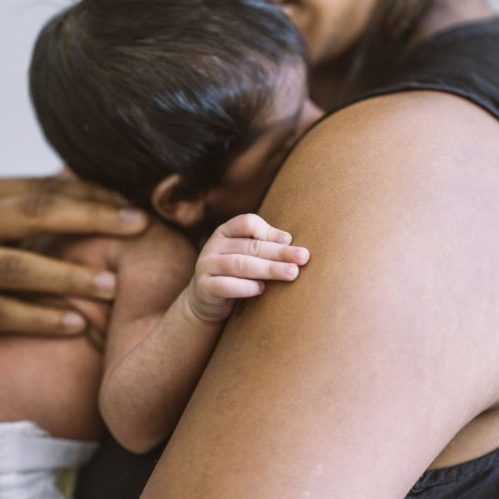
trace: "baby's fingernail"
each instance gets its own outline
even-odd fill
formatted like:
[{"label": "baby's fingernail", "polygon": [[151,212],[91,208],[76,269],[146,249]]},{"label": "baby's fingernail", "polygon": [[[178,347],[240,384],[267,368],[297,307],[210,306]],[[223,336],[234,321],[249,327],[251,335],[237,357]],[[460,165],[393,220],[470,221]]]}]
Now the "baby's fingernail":
[{"label": "baby's fingernail", "polygon": [[116,287],[116,279],[115,275],[109,272],[104,272],[94,277],[94,283],[97,288],[104,291],[114,291]]},{"label": "baby's fingernail", "polygon": [[287,275],[294,279],[295,278],[298,276],[299,270],[297,266],[295,265],[290,265],[292,266],[288,266],[286,270]]},{"label": "baby's fingernail", "polygon": [[299,263],[303,265],[307,263],[309,261],[310,257],[310,252],[305,248],[299,248],[297,251],[296,256]]},{"label": "baby's fingernail", "polygon": [[279,237],[279,243],[281,244],[290,245],[293,239],[292,235],[288,233],[282,232]]},{"label": "baby's fingernail", "polygon": [[132,209],[122,209],[119,213],[120,220],[124,225],[137,227],[141,227],[146,225],[147,221],[147,216],[140,211]]},{"label": "baby's fingernail", "polygon": [[83,330],[86,324],[84,318],[78,314],[73,312],[69,312],[64,315],[63,320],[63,325],[66,330],[70,332],[78,332]]}]

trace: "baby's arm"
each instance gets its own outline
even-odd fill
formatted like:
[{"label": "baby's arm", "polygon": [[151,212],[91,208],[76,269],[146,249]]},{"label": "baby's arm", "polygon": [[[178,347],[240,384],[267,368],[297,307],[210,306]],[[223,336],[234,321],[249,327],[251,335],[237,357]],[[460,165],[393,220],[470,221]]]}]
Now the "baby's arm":
[{"label": "baby's arm", "polygon": [[244,215],[235,218],[218,228],[205,246],[199,257],[194,276],[160,321],[140,344],[107,373],[101,393],[101,409],[112,432],[124,446],[135,452],[145,452],[168,436],[173,429],[213,350],[225,320],[230,314],[237,298],[246,298],[263,294],[265,280],[294,281],[299,274],[299,266],[308,263],[309,255],[307,249],[290,246],[292,236],[270,226],[256,215]]}]

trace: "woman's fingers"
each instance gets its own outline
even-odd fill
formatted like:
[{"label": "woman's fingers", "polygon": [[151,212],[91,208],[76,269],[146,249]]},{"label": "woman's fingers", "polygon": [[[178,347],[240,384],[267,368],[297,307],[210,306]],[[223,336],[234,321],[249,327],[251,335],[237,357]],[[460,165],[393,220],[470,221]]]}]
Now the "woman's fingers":
[{"label": "woman's fingers", "polygon": [[304,265],[310,260],[310,254],[308,250],[302,247],[290,246],[272,242],[263,241],[256,239],[226,238],[221,245],[220,254],[236,254],[247,255],[269,260],[286,262],[291,263],[295,263],[299,265]]},{"label": "woman's fingers", "polygon": [[0,197],[0,239],[14,240],[44,233],[95,233],[119,235],[133,235],[141,232],[147,227],[148,221],[147,216],[139,210],[117,207],[92,201],[73,199],[50,194],[43,195],[37,194],[26,194],[18,196]]},{"label": "woman's fingers", "polygon": [[273,227],[256,214],[246,214],[235,217],[219,227],[217,230],[224,236],[228,238],[252,238],[264,241],[275,242],[281,244],[291,244],[292,240],[291,234]]},{"label": "woman's fingers", "polygon": [[42,293],[79,296],[100,299],[113,299],[117,282],[114,274],[105,271],[87,268],[16,249],[0,247],[0,289],[6,291],[38,292]]},{"label": "woman's fingers", "polygon": [[118,194],[107,190],[101,187],[80,180],[70,176],[63,175],[39,178],[8,178],[0,179],[0,197],[11,196],[16,196],[29,194],[36,195],[55,195],[66,196],[72,198],[105,203],[120,206],[125,205],[126,201]]},{"label": "woman's fingers", "polygon": [[86,329],[86,322],[84,318],[75,312],[25,303],[19,300],[8,297],[0,296],[0,333],[49,334],[80,334]]}]

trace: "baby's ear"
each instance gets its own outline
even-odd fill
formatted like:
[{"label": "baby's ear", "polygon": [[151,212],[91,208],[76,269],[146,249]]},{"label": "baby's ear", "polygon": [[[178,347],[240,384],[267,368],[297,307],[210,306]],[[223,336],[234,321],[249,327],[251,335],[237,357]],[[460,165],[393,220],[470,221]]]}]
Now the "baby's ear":
[{"label": "baby's ear", "polygon": [[178,192],[183,188],[183,181],[179,174],[174,174],[169,176],[157,185],[152,195],[152,204],[155,210],[163,219],[185,228],[190,228],[199,224],[204,219],[206,203],[205,198],[202,194],[188,199],[179,199]]}]

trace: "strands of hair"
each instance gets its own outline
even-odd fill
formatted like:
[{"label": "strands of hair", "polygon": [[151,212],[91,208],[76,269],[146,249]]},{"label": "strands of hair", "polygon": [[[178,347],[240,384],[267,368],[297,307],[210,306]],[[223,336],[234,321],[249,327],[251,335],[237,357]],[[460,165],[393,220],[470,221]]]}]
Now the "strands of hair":
[{"label": "strands of hair", "polygon": [[[306,56],[302,40],[280,9],[265,0],[82,0],[54,18],[44,27],[35,46],[30,73],[30,85],[33,104],[46,137],[68,166],[80,177],[118,191],[135,204],[150,210],[151,194],[158,183],[171,173],[178,173],[184,182],[177,194],[177,198],[187,198],[216,185],[231,161],[247,147],[258,132],[259,119],[272,102],[276,83],[286,64],[302,63]],[[435,0],[379,0],[368,28],[352,57],[353,64],[344,86],[360,81],[372,84],[398,61]]]},{"label": "strands of hair", "polygon": [[352,64],[345,84],[349,85],[356,81],[360,81],[359,88],[368,88],[379,83],[386,75],[390,68],[395,67],[403,57],[417,31],[435,4],[436,0],[379,0],[374,9],[372,18],[367,29],[352,54]]},{"label": "strands of hair", "polygon": [[172,173],[179,173],[185,183],[176,195],[186,198],[215,185],[232,159],[244,150],[258,131],[258,117],[272,101],[275,83],[285,65],[304,61],[305,51],[301,38],[281,11],[264,0],[92,0],[82,0],[49,21],[40,34],[34,50],[30,72],[31,96],[37,115],[47,139],[71,169],[80,177],[118,191],[139,206],[149,209],[151,193],[159,182]]}]

